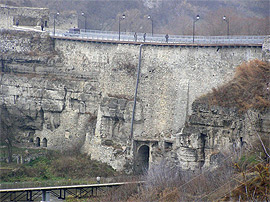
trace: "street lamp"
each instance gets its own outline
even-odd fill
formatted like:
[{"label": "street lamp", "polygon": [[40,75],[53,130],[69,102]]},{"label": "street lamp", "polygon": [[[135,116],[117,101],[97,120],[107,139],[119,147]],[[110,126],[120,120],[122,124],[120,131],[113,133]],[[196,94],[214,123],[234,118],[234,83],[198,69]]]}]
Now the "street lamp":
[{"label": "street lamp", "polygon": [[101,177],[97,176],[99,177],[96,177],[97,183],[100,184]]},{"label": "street lamp", "polygon": [[119,17],[119,42],[120,40],[120,23],[121,19],[124,20],[126,16],[123,14],[122,17]]},{"label": "street lamp", "polygon": [[81,13],[81,14],[85,19],[84,25],[85,31],[86,33],[86,16],[84,12]]},{"label": "street lamp", "polygon": [[57,16],[59,16],[59,12],[58,12],[54,14],[54,30],[53,34],[55,37],[55,21]]},{"label": "street lamp", "polygon": [[193,43],[194,43],[195,29],[195,23],[201,18],[199,17],[201,16],[197,15],[193,22]]},{"label": "street lamp", "polygon": [[148,19],[151,20],[152,26],[152,37],[153,35],[153,20],[151,16],[149,15],[148,14]]},{"label": "street lamp", "polygon": [[226,18],[226,16],[223,16],[223,20],[227,23],[227,36],[229,36],[229,19]]}]

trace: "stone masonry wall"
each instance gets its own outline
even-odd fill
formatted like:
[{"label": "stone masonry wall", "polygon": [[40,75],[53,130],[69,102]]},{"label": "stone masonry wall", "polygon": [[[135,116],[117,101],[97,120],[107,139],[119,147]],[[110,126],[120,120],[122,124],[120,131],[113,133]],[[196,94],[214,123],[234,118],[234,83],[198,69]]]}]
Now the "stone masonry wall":
[{"label": "stone masonry wall", "polygon": [[[228,48],[216,47],[195,47],[143,46],[140,81],[137,98],[138,100],[134,125],[134,139],[145,142],[150,141],[173,141],[172,134],[176,134],[183,126],[186,119],[186,110],[190,114],[191,104],[196,98],[232,78],[235,66],[249,60],[256,58],[261,59],[261,48],[249,47]],[[123,165],[131,167],[123,162],[132,161],[134,155],[130,139],[130,125],[131,119],[132,103],[135,87],[139,50],[139,46],[135,45],[91,43],[57,40],[55,44],[55,48],[63,57],[63,64],[61,71],[71,71],[97,75],[99,83],[99,89],[103,98],[110,97],[111,101],[103,104],[99,107],[95,132],[95,136],[86,137],[86,141],[83,148],[84,152],[92,155],[92,157],[105,162],[109,162],[114,168],[123,169]],[[116,150],[113,146],[107,146],[102,143],[109,141],[117,143],[120,150]],[[117,105],[121,102],[127,103],[123,113]],[[150,159],[154,162],[154,157],[152,158],[150,153]],[[118,155],[114,156],[114,152],[118,152]]]},{"label": "stone masonry wall", "polygon": [[[44,8],[22,7],[16,7],[8,6],[0,4],[0,28],[8,29],[12,29],[16,24],[17,20],[19,22],[19,26],[29,26],[34,27],[38,26],[38,29],[40,29],[40,25],[43,23],[45,31],[48,28],[53,29],[54,25],[54,17],[57,11],[53,12],[50,12],[48,8]],[[56,30],[58,29],[67,30],[74,27],[78,27],[78,17],[77,12],[73,11],[65,12],[67,11],[62,11],[55,19],[55,24]]]},{"label": "stone masonry wall", "polygon": [[[123,170],[130,172],[136,160],[134,158],[141,145],[149,145],[150,149],[149,161],[151,165],[167,155],[176,158],[180,158],[177,152],[157,155],[160,148],[168,151],[176,146],[176,136],[184,125],[187,112],[191,114],[191,104],[196,98],[232,78],[235,66],[245,61],[256,58],[261,59],[262,52],[260,47],[184,47],[162,46],[143,46],[141,70],[134,125],[134,138],[137,150],[134,150],[134,143],[130,139],[130,127],[137,70],[139,50],[139,46],[130,44],[115,44],[60,40],[53,41],[42,33],[23,33],[19,32],[13,36],[1,32],[0,36],[2,57],[1,62],[1,81],[0,92],[1,104],[10,116],[15,115],[22,118],[17,120],[13,133],[18,135],[18,141],[29,146],[38,145],[38,141],[47,141],[47,147],[51,149],[66,150],[76,147],[89,154],[93,158],[109,164],[118,170]],[[38,39],[33,41],[31,34]],[[14,124],[7,121],[5,124]],[[29,54],[33,52],[38,54]]]},{"label": "stone masonry wall", "polygon": [[49,22],[49,9],[47,8],[40,8],[20,7],[15,7],[3,5],[0,5],[0,28],[10,28],[14,25],[16,25],[16,22],[19,21],[19,25],[24,26],[37,26],[41,24],[41,22],[45,22],[45,21]]},{"label": "stone masonry wall", "polygon": [[263,52],[263,59],[266,61],[270,62],[270,36],[268,36],[265,40],[262,48]]},{"label": "stone masonry wall", "polygon": [[[203,94],[208,92],[212,87],[216,87],[232,78],[235,67],[243,62],[256,58],[261,59],[261,48],[245,47],[234,48],[202,47],[171,47],[145,46],[143,48],[140,80],[138,92],[138,101],[142,104],[143,118],[143,130],[135,134],[139,136],[143,135],[153,137],[162,133],[175,133],[183,126],[185,119],[187,104],[189,102],[189,113],[191,104],[196,98]],[[139,46],[135,45],[83,43],[83,42],[57,40],[55,46],[57,52],[62,53],[64,65],[62,71],[73,71],[89,73],[93,72],[98,75],[101,89],[104,96],[108,95],[119,96],[124,95],[129,98],[133,98],[135,87],[139,50]]]},{"label": "stone masonry wall", "polygon": [[47,33],[40,33],[32,31],[26,31],[28,32],[23,31],[13,30],[1,29],[0,32],[1,37],[0,40],[0,49],[2,54],[9,55],[10,59],[11,57],[15,58],[19,55],[27,56],[28,55],[32,56],[42,54],[44,55],[49,54],[54,52],[53,43],[53,42]]}]

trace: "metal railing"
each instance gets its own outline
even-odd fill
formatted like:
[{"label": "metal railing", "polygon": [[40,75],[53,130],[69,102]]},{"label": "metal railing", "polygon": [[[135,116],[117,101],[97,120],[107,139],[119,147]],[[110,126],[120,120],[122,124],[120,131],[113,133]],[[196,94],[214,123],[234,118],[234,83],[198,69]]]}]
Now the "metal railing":
[{"label": "metal railing", "polygon": [[[185,35],[170,35],[167,43],[164,34],[154,34],[153,37],[151,33],[147,33],[144,41],[144,33],[137,33],[136,40],[133,32],[121,32],[121,41],[134,42],[143,42],[173,44],[193,44],[193,36]],[[194,44],[263,44],[264,40],[266,36],[194,36]],[[119,32],[109,31],[89,30],[81,29],[79,34],[70,33],[66,31],[62,30],[57,30],[54,36],[52,31],[50,34],[52,36],[63,37],[67,37],[77,39],[83,39],[102,40],[115,41],[119,41]]]},{"label": "metal railing", "polygon": [[133,181],[131,182],[119,182],[115,183],[95,184],[73,185],[58,186],[40,187],[27,188],[5,189],[0,189],[0,201],[28,201],[48,201],[50,198],[50,194],[56,198],[65,200],[68,195],[72,196],[75,198],[85,198],[101,196],[103,194],[104,196],[105,191],[109,188],[117,187],[121,186],[130,185],[134,185],[139,186],[146,182],[142,181]]}]

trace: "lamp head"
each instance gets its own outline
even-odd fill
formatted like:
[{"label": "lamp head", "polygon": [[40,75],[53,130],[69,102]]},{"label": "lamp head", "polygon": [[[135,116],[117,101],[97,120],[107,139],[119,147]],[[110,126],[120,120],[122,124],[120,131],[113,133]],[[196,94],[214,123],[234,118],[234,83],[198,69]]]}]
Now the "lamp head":
[{"label": "lamp head", "polygon": [[85,16],[85,13],[83,12],[80,14],[83,16]]},{"label": "lamp head", "polygon": [[151,16],[149,14],[147,18],[150,19],[151,19]]},{"label": "lamp head", "polygon": [[200,18],[200,16],[198,14],[196,17],[196,20],[199,20]]},{"label": "lamp head", "polygon": [[126,17],[124,13],[122,16],[122,19],[125,19]]},{"label": "lamp head", "polygon": [[226,16],[223,16],[223,20],[227,21],[226,20]]}]

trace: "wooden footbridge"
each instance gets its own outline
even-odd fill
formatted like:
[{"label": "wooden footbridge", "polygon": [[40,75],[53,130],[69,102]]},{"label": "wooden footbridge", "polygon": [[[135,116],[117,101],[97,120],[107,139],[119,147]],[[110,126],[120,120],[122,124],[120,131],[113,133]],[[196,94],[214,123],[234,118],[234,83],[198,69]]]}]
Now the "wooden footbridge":
[{"label": "wooden footbridge", "polygon": [[96,197],[104,195],[107,189],[131,184],[140,185],[145,182],[141,181],[137,181],[133,182],[127,182],[111,183],[101,184],[79,185],[62,186],[44,187],[27,188],[7,189],[0,189],[0,202],[13,201],[50,201],[50,196],[53,196],[59,199],[65,200],[68,195],[75,197],[76,198]]}]

